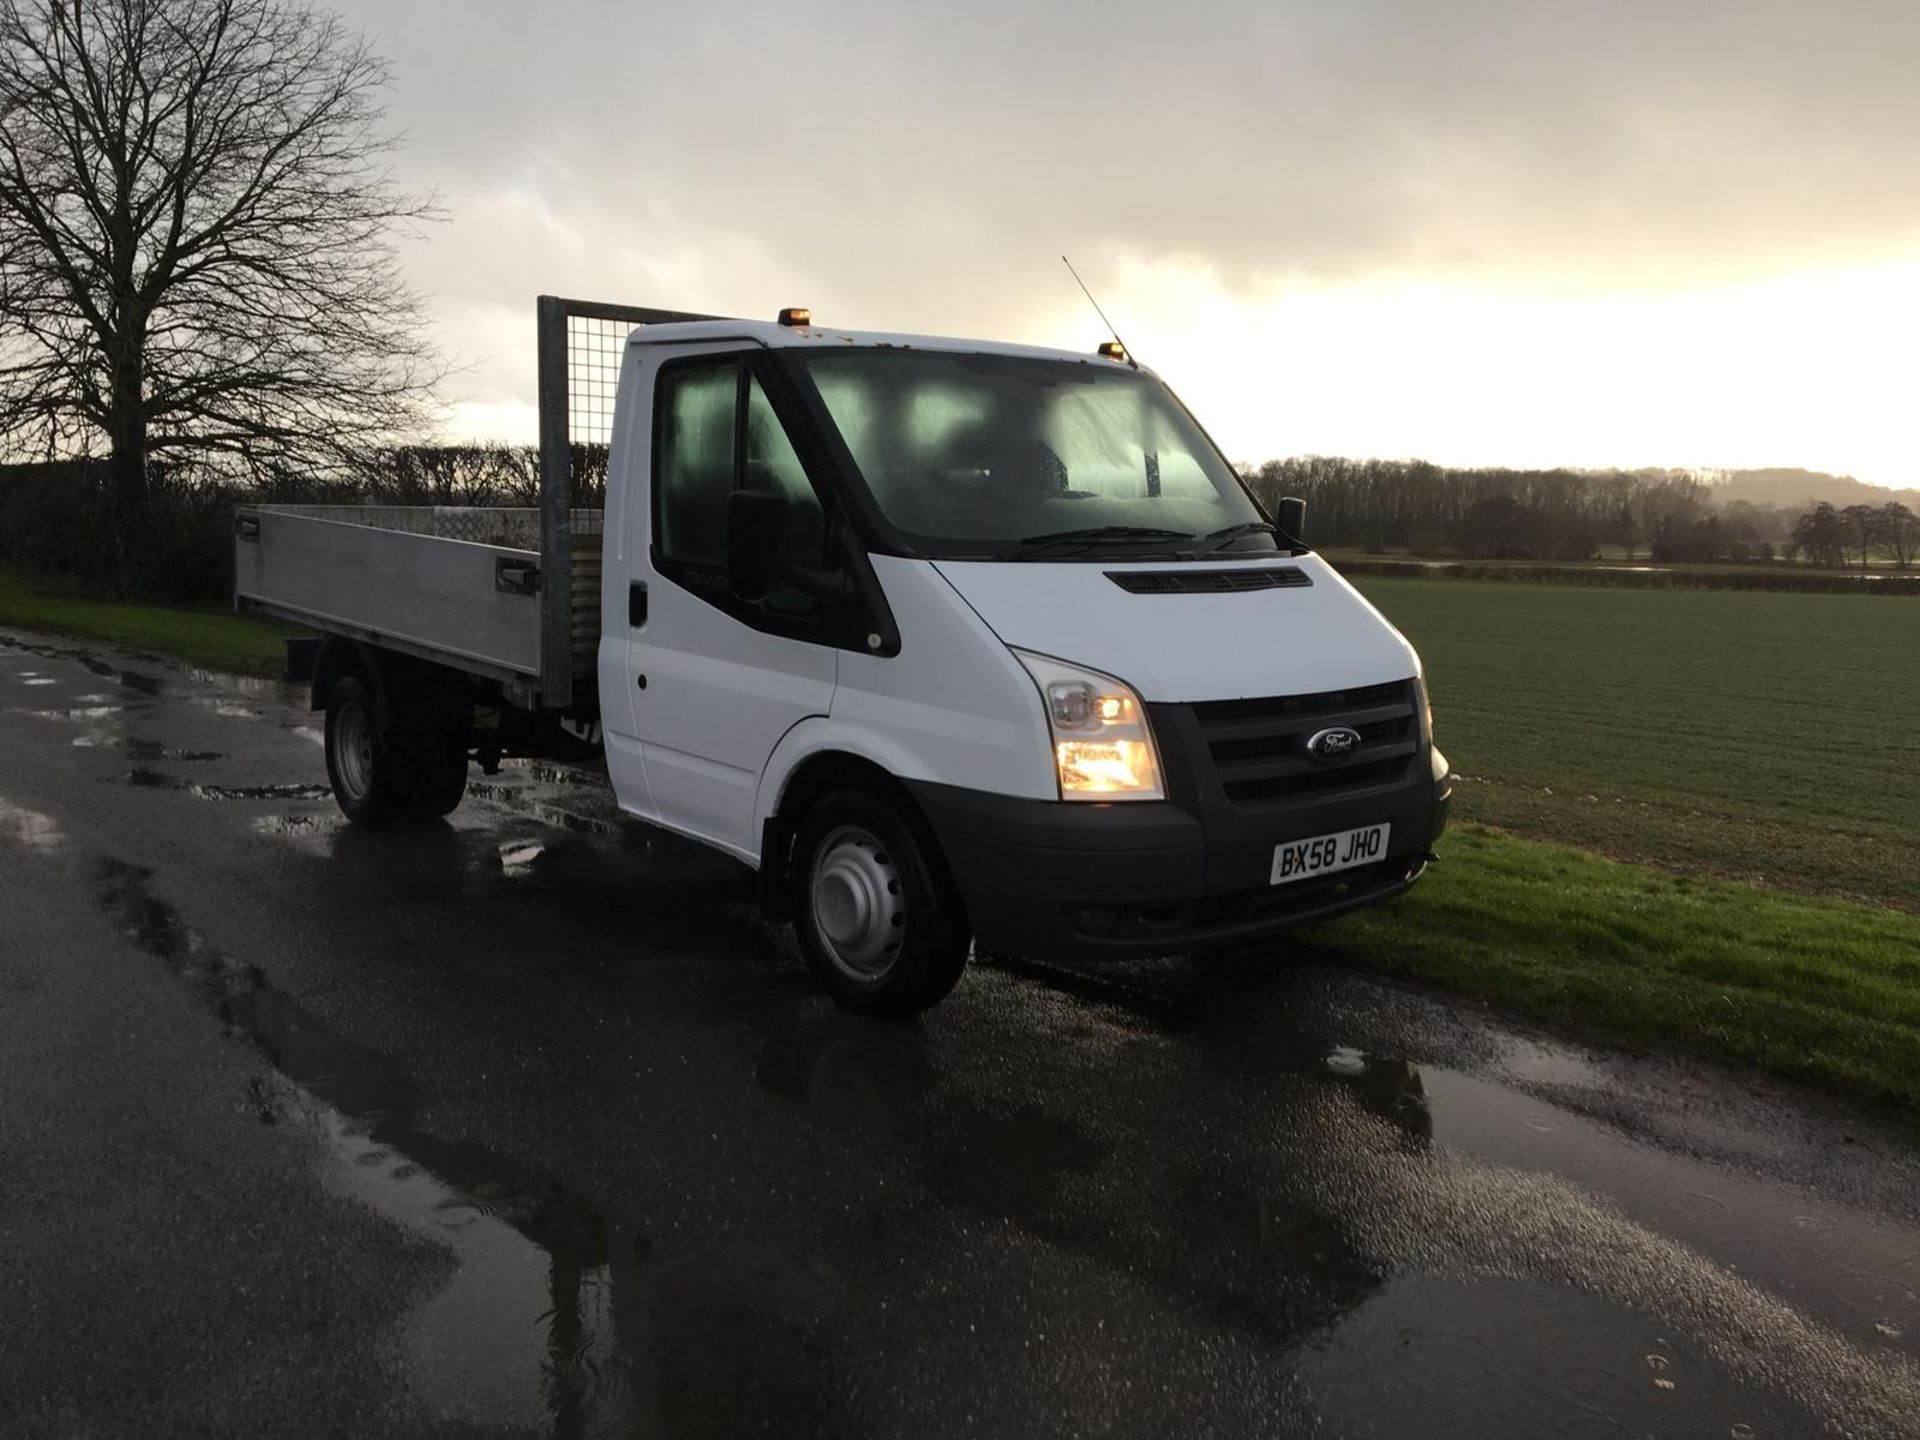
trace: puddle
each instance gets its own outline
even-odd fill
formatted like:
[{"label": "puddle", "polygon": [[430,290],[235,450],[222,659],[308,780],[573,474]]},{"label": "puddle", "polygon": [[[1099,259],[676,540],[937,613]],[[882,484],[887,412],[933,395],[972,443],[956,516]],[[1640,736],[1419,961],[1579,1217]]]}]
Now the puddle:
[{"label": "puddle", "polygon": [[65,709],[31,710],[23,712],[35,718],[53,721],[92,721],[105,719],[122,712],[122,707],[107,705],[97,705]]},{"label": "puddle", "polygon": [[1500,1058],[1501,1068],[1517,1080],[1557,1088],[1586,1089],[1604,1086],[1608,1082],[1605,1072],[1590,1060],[1568,1049],[1536,1042],[1523,1042],[1510,1047]]},{"label": "puddle", "polygon": [[189,793],[200,799],[221,801],[236,800],[260,801],[267,800],[288,800],[313,801],[331,798],[331,789],[325,784],[295,784],[252,786],[230,786],[195,784],[188,787]]},{"label": "puddle", "polygon": [[57,823],[51,817],[13,804],[0,797],[0,833],[30,849],[46,852],[57,850],[65,844],[65,838]]},{"label": "puddle", "polygon": [[282,680],[240,675],[197,667],[189,667],[186,672],[187,677],[194,682],[213,686],[256,699],[279,699],[299,689]]},{"label": "puddle", "polygon": [[251,828],[260,834],[290,839],[309,839],[328,835],[346,823],[343,817],[336,814],[314,815],[269,815],[259,817],[252,821]]},{"label": "puddle", "polygon": [[295,1000],[272,989],[258,969],[219,952],[152,891],[150,871],[108,859],[95,866],[95,896],[102,911],[136,945],[169,968],[232,1038],[249,1045],[278,1075],[251,1083],[235,1107],[265,1124],[306,1123],[327,1146],[327,1185],[456,1256],[453,1276],[399,1322],[397,1340],[411,1385],[435,1414],[488,1427],[550,1428],[556,1435],[664,1433],[837,1433],[845,1427],[846,1379],[813,1334],[833,1308],[820,1280],[773,1246],[746,1242],[678,1260],[657,1256],[648,1241],[608,1224],[585,1199],[544,1174],[471,1142],[443,1140],[415,1122],[416,1086],[399,1064],[331,1032]]},{"label": "puddle", "polygon": [[[1825,1205],[1833,1236],[1815,1243],[1789,1233],[1788,1218],[1809,1211],[1811,1198],[1781,1185],[1630,1140],[1531,1090],[1547,1085],[1580,1086],[1595,1070],[1566,1051],[1509,1040],[1488,1057],[1499,1080],[1387,1058],[1358,1032],[1345,1047],[1328,1043],[1328,1013],[1307,979],[1292,981],[1276,966],[1189,962],[1165,972],[1151,965],[1072,968],[993,956],[983,968],[1025,974],[1113,1009],[1207,1059],[1211,1111],[1256,1084],[1264,1098],[1289,1077],[1343,1089],[1363,1110],[1394,1121],[1395,1131],[1341,1128],[1338,1157],[1286,1170],[1309,1214],[1339,1217],[1351,1250],[1373,1272],[1388,1276],[1492,1263],[1646,1316],[1663,1318],[1663,1332],[1700,1348],[1706,1362],[1754,1396],[1781,1385],[1816,1414],[1920,1421],[1920,1369],[1909,1368],[1917,1348],[1901,1321],[1920,1314],[1920,1253],[1911,1222]],[[1295,1088],[1279,1123],[1290,1147],[1312,1134]],[[1920,1425],[1863,1423],[1853,1433],[1920,1434]],[[1510,1056],[1532,1077],[1523,1090],[1504,1074]],[[1483,1327],[1461,1322],[1477,1346],[1492,1338]],[[1525,1414],[1520,1397],[1491,1413]],[[1518,1433],[1487,1424],[1458,1433]],[[1712,1202],[1708,1209],[1687,1205],[1696,1190]]]},{"label": "puddle", "polygon": [[[1335,1433],[1378,1435],[1657,1435],[1699,1437],[1735,1434],[1796,1435],[1805,1433],[1805,1420],[1791,1405],[1741,1386],[1707,1356],[1648,1332],[1647,1322],[1594,1296],[1547,1294],[1510,1278],[1480,1277],[1469,1283],[1424,1276],[1395,1278],[1302,1355],[1301,1380]],[[1434,1325],[1435,1316],[1459,1316],[1462,1323]]]},{"label": "puddle", "polygon": [[530,780],[547,784],[574,786],[611,791],[610,781],[603,770],[559,765],[548,761],[515,760],[504,763],[503,768],[507,773],[525,776]]},{"label": "puddle", "polygon": [[314,784],[299,784],[244,786],[217,785],[183,781],[164,772],[136,767],[127,774],[126,783],[134,787],[183,792],[202,800],[217,801],[307,801],[327,798],[332,794],[328,786]]},{"label": "puddle", "polygon": [[530,874],[535,863],[546,850],[545,844],[536,842],[515,843],[499,847],[499,856],[503,874],[510,878],[524,878]]},{"label": "puddle", "polygon": [[295,784],[248,786],[230,786],[203,784],[191,784],[186,787],[188,793],[199,799],[214,801],[316,801],[330,798],[331,792],[328,786],[315,784]]},{"label": "puddle", "polygon": [[626,828],[619,820],[583,814],[530,796],[526,787],[476,777],[469,781],[467,793],[471,796],[495,802],[515,812],[537,820],[544,824],[576,833],[603,836],[620,836]]},{"label": "puddle", "polygon": [[[33,655],[39,658],[68,661],[80,664],[95,676],[112,679],[118,683],[143,695],[150,696],[160,694],[164,684],[159,678],[136,671],[121,668],[101,659],[90,651],[79,648],[69,648],[37,644],[0,635],[0,648]],[[37,676],[37,671],[18,672],[23,676]]]},{"label": "puddle", "polygon": [[136,761],[149,762],[209,763],[225,759],[226,753],[202,750],[170,749],[152,740],[129,738],[123,743],[128,756]]},{"label": "puddle", "polygon": [[209,696],[193,696],[190,702],[221,717],[253,720],[261,718],[261,712],[240,703]]}]

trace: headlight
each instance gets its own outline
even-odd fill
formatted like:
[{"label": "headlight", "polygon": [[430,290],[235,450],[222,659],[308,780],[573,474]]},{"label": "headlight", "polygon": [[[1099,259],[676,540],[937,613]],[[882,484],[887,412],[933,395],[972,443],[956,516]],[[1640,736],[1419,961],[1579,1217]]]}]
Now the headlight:
[{"label": "headlight", "polygon": [[1434,735],[1430,695],[1423,678],[1415,678],[1420,703],[1423,732],[1429,744],[1433,742]]},{"label": "headlight", "polygon": [[1040,690],[1049,725],[1061,797],[1066,800],[1156,800],[1165,798],[1160,767],[1149,723],[1140,697],[1126,684],[1110,676],[1016,649],[1012,652],[1027,670]]}]

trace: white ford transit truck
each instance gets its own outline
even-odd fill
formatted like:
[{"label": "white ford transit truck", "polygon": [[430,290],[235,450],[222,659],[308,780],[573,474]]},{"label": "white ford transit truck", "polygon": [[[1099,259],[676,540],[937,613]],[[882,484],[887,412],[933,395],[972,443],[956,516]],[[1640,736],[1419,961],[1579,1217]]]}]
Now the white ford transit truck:
[{"label": "white ford transit truck", "polygon": [[1166,385],[1111,344],[1089,355],[959,339],[838,331],[785,311],[778,323],[717,320],[542,299],[543,338],[555,316],[609,316],[623,323],[602,504],[584,509],[569,470],[565,346],[542,344],[543,486],[539,511],[360,506],[258,506],[236,515],[236,603],[319,631],[297,662],[325,719],[326,765],[337,804],[354,824],[384,826],[453,810],[472,764],[598,745],[621,810],[733,856],[758,872],[764,908],[795,925],[805,957],[840,1002],[870,1012],[913,1014],[950,992],[972,948],[1071,958],[1167,953],[1244,939],[1393,897],[1418,879],[1446,822],[1451,775],[1434,741],[1420,661],[1406,639],[1301,540],[1302,505],[1265,515],[1222,454]]}]

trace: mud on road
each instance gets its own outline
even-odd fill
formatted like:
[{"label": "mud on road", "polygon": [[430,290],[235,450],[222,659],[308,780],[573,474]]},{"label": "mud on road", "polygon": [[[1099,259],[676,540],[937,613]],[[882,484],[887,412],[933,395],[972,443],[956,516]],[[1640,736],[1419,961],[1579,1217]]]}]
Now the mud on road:
[{"label": "mud on road", "polygon": [[482,783],[447,825],[375,836],[346,828],[326,797],[318,727],[298,692],[20,634],[0,635],[0,1434],[155,1434],[1751,1436],[1920,1434],[1920,1165],[1912,1139],[1833,1103],[1698,1067],[1565,1046],[1434,997],[1318,964],[1302,942],[1226,957],[1078,968],[985,958],[940,1009],[905,1027],[842,1015],[814,989],[784,935],[759,921],[744,871],[619,818],[589,774],[524,766]]}]

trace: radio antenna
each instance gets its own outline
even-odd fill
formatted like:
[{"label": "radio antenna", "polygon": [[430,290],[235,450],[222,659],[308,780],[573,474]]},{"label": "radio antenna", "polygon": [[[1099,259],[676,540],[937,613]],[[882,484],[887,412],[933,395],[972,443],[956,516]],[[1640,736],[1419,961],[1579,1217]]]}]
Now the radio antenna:
[{"label": "radio antenna", "polygon": [[1139,367],[1130,349],[1119,336],[1116,329],[1067,257],[1064,253],[1060,258],[1112,336],[1115,343],[1119,346],[1126,361],[1137,372]]}]

